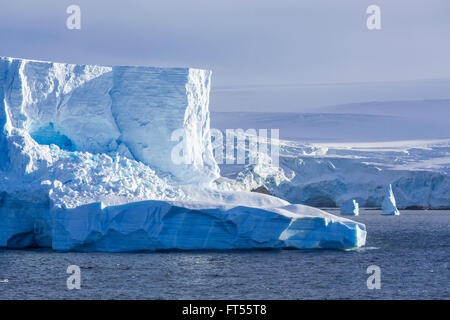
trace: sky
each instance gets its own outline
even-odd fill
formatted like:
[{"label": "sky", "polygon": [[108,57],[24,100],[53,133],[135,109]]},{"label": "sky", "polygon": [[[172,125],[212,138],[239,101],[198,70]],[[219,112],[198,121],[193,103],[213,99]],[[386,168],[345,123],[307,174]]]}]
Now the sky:
[{"label": "sky", "polygon": [[[109,65],[141,65],[175,67],[195,67],[213,70],[213,93],[231,87],[261,86],[296,86],[327,84],[387,82],[438,79],[450,79],[450,1],[446,0],[276,0],[128,0],[124,1],[90,0],[16,0],[12,1],[0,0],[0,55],[63,62]],[[69,30],[66,26],[66,8],[73,3],[81,7],[81,30]],[[368,30],[366,26],[367,6],[375,4],[381,8],[381,30]],[[315,105],[310,100],[301,103]],[[223,102],[222,110],[227,102]]]}]

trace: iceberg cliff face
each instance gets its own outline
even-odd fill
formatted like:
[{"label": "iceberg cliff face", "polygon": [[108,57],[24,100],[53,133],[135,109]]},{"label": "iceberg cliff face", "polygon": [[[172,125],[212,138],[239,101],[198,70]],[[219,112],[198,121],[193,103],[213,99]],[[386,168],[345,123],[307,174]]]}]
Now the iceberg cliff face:
[{"label": "iceberg cliff face", "polygon": [[[208,112],[210,72],[196,69],[172,68],[84,66],[6,58],[0,58],[0,247],[13,248],[36,247],[50,247],[57,250],[106,251],[222,249],[279,248],[350,248],[364,245],[366,234],[364,225],[307,206],[293,205],[276,197],[234,190],[225,184],[211,183],[220,173],[212,153]],[[174,148],[180,145],[180,137],[183,144],[183,157],[187,162],[175,163],[172,158]]]},{"label": "iceberg cliff face", "polygon": [[341,215],[345,215],[358,216],[359,214],[359,204],[354,200],[347,200],[342,203],[340,211],[341,213]]},{"label": "iceberg cliff face", "polygon": [[[211,71],[183,68],[126,67],[109,67],[42,62],[0,57],[0,66],[1,108],[8,113],[11,126],[25,131],[38,143],[47,145],[54,144],[65,150],[98,153],[117,151],[123,155],[174,175],[182,182],[209,182],[218,177],[218,168],[213,158],[210,139],[208,107]],[[186,164],[174,164],[171,160],[171,154],[178,141],[172,141],[172,133],[176,130],[181,130],[190,162]]]},{"label": "iceberg cliff face", "polygon": [[167,250],[175,249],[184,250],[213,249],[217,250],[259,248],[336,248],[357,247],[364,244],[366,233],[364,225],[332,216],[320,210],[297,205],[288,205],[280,207],[264,209],[245,206],[232,206],[202,203],[147,201],[118,206],[104,208],[100,202],[56,213],[53,235],[53,248],[57,250],[84,251],[108,251]]},{"label": "iceberg cliff face", "polygon": [[[222,175],[237,181],[237,189],[251,190],[264,186],[271,194],[293,203],[299,203],[319,207],[338,207],[350,198],[355,199],[361,207],[381,207],[384,196],[385,186],[391,184],[396,192],[396,203],[399,208],[418,207],[442,209],[450,207],[450,157],[450,140],[400,142],[384,145],[379,143],[352,147],[346,144],[331,145],[307,144],[301,142],[272,139],[268,144],[279,144],[279,167],[272,167],[270,162],[261,157],[261,163],[257,165],[220,165]],[[240,152],[239,147],[235,147],[236,153]],[[234,124],[228,123],[231,128]],[[244,160],[248,163],[248,157]]]}]

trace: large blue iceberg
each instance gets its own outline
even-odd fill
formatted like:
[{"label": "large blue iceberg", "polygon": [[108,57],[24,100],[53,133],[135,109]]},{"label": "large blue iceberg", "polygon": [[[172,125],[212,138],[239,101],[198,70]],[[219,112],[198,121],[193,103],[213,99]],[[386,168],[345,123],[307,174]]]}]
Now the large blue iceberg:
[{"label": "large blue iceberg", "polygon": [[[308,206],[294,205],[275,197],[236,189],[229,180],[222,179],[212,151],[208,109],[211,71],[186,68],[110,67],[43,62],[11,58],[0,58],[0,248],[46,247],[66,251],[100,251],[211,250],[269,248],[348,248],[364,246],[366,235],[365,225]],[[174,152],[182,141],[182,162],[173,161]]]},{"label": "large blue iceberg", "polygon": [[349,220],[345,221],[337,219],[331,215],[320,211],[313,212],[310,208],[299,205],[289,205],[277,208],[265,209],[242,206],[220,206],[203,203],[175,203],[151,200],[123,205],[108,207],[104,207],[99,203],[90,204],[67,210],[57,212],[54,220],[52,246],[56,250],[104,251],[169,250],[173,249],[188,250],[211,249],[288,248],[331,248],[354,247],[363,245],[365,240],[365,231],[364,227]]}]

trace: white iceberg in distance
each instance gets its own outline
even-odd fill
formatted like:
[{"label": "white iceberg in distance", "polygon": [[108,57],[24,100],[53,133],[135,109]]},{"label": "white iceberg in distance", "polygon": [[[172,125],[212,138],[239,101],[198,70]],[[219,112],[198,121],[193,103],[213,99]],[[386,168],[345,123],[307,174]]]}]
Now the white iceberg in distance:
[{"label": "white iceberg in distance", "polygon": [[[365,225],[308,206],[296,205],[272,196],[234,190],[231,185],[217,181],[219,169],[212,152],[208,107],[209,101],[210,71],[186,68],[110,67],[43,62],[0,57],[0,247],[12,248],[45,247],[67,251],[102,251],[171,250],[281,248],[348,248],[364,246],[366,237]],[[174,147],[180,145],[179,136],[173,137],[173,131],[180,131],[185,147],[182,154],[192,161],[178,164],[171,158]]]},{"label": "white iceberg in distance", "polygon": [[396,201],[392,190],[392,186],[393,185],[389,184],[386,189],[386,194],[383,200],[382,205],[382,214],[385,215],[400,215],[400,213],[397,208],[396,203]]},{"label": "white iceberg in distance", "polygon": [[345,215],[358,216],[359,214],[359,204],[355,201],[357,200],[350,200],[343,202],[340,209],[341,215]]}]

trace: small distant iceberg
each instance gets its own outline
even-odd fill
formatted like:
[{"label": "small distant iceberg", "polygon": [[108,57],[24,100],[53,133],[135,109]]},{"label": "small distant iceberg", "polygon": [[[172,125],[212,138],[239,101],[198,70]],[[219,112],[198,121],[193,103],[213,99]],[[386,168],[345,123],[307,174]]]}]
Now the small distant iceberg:
[{"label": "small distant iceberg", "polygon": [[341,215],[345,215],[358,216],[359,214],[359,204],[353,198],[342,203],[340,213],[341,211]]},{"label": "small distant iceberg", "polygon": [[396,203],[391,184],[390,183],[386,189],[386,195],[383,200],[382,205],[382,215],[400,215],[400,213],[397,208]]}]

